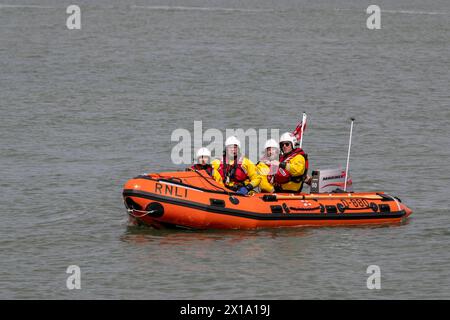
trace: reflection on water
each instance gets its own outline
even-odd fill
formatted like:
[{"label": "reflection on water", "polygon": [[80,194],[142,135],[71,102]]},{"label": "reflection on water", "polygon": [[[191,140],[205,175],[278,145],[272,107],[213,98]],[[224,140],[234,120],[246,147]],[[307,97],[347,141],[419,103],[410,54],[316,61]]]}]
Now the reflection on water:
[{"label": "reflection on water", "polygon": [[[207,275],[207,281],[213,281],[218,273],[223,278],[235,281],[236,272],[243,274],[250,272],[252,276],[266,277],[264,270],[276,268],[278,259],[290,259],[301,256],[303,251],[307,249],[308,245],[298,245],[300,239],[308,237],[313,231],[302,228],[293,228],[254,230],[217,230],[199,231],[171,229],[167,230],[158,230],[146,227],[133,227],[129,226],[120,238],[124,242],[139,256],[139,263],[143,269],[151,265],[154,271],[165,266],[169,266],[173,269],[183,273],[196,275],[203,274]],[[291,239],[297,239],[293,243]]]},{"label": "reflection on water", "polygon": [[120,238],[121,241],[138,244],[159,242],[158,243],[164,245],[168,244],[173,245],[185,245],[192,242],[203,241],[218,241],[239,242],[259,238],[270,239],[274,239],[286,237],[306,237],[316,230],[321,229],[365,229],[394,228],[410,224],[411,217],[401,222],[385,224],[375,225],[341,226],[311,227],[291,227],[251,230],[196,230],[174,229],[157,229],[145,226],[140,226],[128,225],[125,232]]}]

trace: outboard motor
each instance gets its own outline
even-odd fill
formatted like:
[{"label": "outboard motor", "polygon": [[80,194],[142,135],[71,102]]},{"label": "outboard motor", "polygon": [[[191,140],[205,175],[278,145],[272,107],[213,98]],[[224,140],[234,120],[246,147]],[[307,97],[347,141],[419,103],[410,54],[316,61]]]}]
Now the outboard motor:
[{"label": "outboard motor", "polygon": [[[345,171],[340,168],[336,169],[316,170],[312,172],[312,178],[310,192],[313,193],[329,193],[344,192],[345,178]],[[346,192],[353,192],[352,186],[352,182],[351,178],[348,178],[347,183],[347,188]]]}]

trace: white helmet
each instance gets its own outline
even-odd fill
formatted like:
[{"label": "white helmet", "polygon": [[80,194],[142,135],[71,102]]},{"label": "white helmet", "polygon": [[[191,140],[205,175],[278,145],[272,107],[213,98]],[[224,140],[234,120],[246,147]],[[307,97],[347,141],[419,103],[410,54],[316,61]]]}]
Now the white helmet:
[{"label": "white helmet", "polygon": [[210,150],[204,147],[203,147],[199,149],[196,154],[197,159],[203,156],[207,156],[207,157],[211,158],[211,154]]},{"label": "white helmet", "polygon": [[291,142],[293,147],[294,147],[297,140],[293,134],[289,132],[287,132],[283,134],[282,135],[280,138],[280,145],[283,142]]},{"label": "white helmet", "polygon": [[237,145],[240,149],[241,145],[240,141],[235,137],[237,136],[231,136],[226,139],[225,144],[226,147],[230,145]]},{"label": "white helmet", "polygon": [[277,142],[273,139],[268,139],[270,140],[267,140],[264,146],[264,148],[265,150],[270,147],[274,148],[279,149],[279,146]]}]

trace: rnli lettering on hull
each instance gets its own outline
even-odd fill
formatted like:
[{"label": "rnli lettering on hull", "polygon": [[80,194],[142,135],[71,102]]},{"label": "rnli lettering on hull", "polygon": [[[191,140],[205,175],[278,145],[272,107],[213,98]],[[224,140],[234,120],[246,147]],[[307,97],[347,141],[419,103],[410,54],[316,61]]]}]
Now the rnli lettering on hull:
[{"label": "rnli lettering on hull", "polygon": [[184,188],[178,187],[174,185],[156,183],[155,186],[155,193],[173,196],[182,198],[186,198],[187,196],[188,190]]}]

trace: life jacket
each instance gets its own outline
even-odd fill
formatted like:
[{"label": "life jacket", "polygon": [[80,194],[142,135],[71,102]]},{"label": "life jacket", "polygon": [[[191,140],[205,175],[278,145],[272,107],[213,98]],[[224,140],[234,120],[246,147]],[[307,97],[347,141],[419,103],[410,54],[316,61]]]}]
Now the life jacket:
[{"label": "life jacket", "polygon": [[198,164],[196,164],[191,167],[192,170],[205,170],[211,177],[213,174],[213,169],[211,165],[209,164],[204,165]]},{"label": "life jacket", "polygon": [[291,159],[300,154],[304,157],[305,161],[305,169],[303,174],[299,176],[292,176],[288,170],[280,167],[275,175],[274,179],[276,183],[280,185],[287,183],[291,181],[298,183],[303,182],[307,175],[309,165],[308,158],[307,154],[300,148],[296,148],[288,154],[280,156],[280,163],[283,162],[288,163]]},{"label": "life jacket", "polygon": [[266,158],[264,158],[259,161],[256,164],[257,167],[261,165],[259,164],[263,164],[268,169],[264,170],[266,172],[259,173],[266,176],[268,182],[273,185],[274,183],[275,174],[278,167],[272,166],[272,164],[268,163],[266,162],[268,162]]},{"label": "life jacket", "polygon": [[[241,156],[241,159],[232,165],[228,164],[226,166],[226,172],[230,179],[230,182],[241,183],[242,183],[249,178],[248,177],[247,173],[242,166],[242,162],[243,158]],[[224,182],[226,181],[223,170],[223,164],[222,162],[218,168],[218,171],[222,178]]]}]

